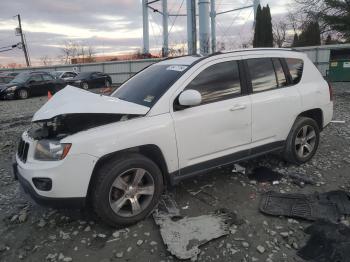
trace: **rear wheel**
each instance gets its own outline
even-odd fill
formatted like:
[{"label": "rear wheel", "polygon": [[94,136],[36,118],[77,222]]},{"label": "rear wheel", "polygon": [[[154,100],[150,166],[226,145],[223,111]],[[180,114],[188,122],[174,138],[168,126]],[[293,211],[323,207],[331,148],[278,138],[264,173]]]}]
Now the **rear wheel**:
[{"label": "rear wheel", "polygon": [[20,89],[17,93],[17,97],[21,99],[27,99],[28,97],[28,91],[24,89]]},{"label": "rear wheel", "polygon": [[128,154],[107,164],[98,170],[97,178],[94,184],[91,197],[92,197],[93,205],[94,210],[102,220],[112,226],[119,225],[127,225],[135,223],[145,218],[153,209],[156,205],[163,190],[163,181],[161,172],[157,165],[149,159],[141,155],[135,154]]},{"label": "rear wheel", "polygon": [[110,80],[106,80],[105,87],[111,87],[111,85],[112,85]]},{"label": "rear wheel", "polygon": [[81,89],[88,90],[89,88],[89,84],[85,82],[83,82],[81,86],[83,88]]},{"label": "rear wheel", "polygon": [[287,161],[297,164],[302,164],[308,161],[313,157],[317,150],[319,142],[320,134],[318,125],[315,120],[305,117],[299,117],[294,124],[290,133],[287,140],[285,152],[285,157]]}]

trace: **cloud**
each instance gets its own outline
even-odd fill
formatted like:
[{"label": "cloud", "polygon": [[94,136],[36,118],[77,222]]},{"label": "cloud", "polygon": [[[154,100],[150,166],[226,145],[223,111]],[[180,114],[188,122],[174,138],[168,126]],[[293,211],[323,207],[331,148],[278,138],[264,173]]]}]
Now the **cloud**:
[{"label": "cloud", "polygon": [[[20,42],[20,37],[15,36],[14,30],[17,25],[17,20],[13,16],[20,13],[30,52],[33,61],[45,55],[56,58],[60,53],[60,48],[65,41],[74,40],[83,43],[87,43],[95,48],[98,53],[130,51],[142,47],[142,17],[141,0],[61,0],[57,1],[37,0],[18,0],[14,1],[2,1],[0,11],[0,47]],[[218,16],[217,33],[218,41],[226,41],[238,45],[249,40],[251,36],[253,15],[252,8],[241,11]],[[169,21],[170,35],[170,45],[177,45],[181,42],[186,42],[187,35],[186,30],[186,17],[170,17]],[[162,22],[160,14],[150,11],[150,44],[153,49],[161,48]],[[0,64],[11,62],[24,63],[23,55],[21,50],[17,49],[6,53],[1,53]],[[250,1],[240,0],[236,1],[228,0],[222,0],[217,4],[218,12],[248,5]],[[180,6],[182,0],[168,0],[169,13],[176,14],[186,14],[186,1]],[[269,2],[273,14],[279,14],[284,13],[286,4],[282,1],[273,0]],[[155,8],[161,10],[160,2],[151,5]],[[262,0],[262,4],[266,4],[266,0]]]}]

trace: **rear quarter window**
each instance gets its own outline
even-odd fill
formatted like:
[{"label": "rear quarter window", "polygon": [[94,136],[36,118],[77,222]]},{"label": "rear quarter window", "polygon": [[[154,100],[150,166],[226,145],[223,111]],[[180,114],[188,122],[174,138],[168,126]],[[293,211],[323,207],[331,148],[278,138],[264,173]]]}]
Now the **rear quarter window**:
[{"label": "rear quarter window", "polygon": [[302,77],[303,73],[304,64],[303,60],[294,58],[285,58],[291,77],[292,84],[298,84],[300,81]]}]

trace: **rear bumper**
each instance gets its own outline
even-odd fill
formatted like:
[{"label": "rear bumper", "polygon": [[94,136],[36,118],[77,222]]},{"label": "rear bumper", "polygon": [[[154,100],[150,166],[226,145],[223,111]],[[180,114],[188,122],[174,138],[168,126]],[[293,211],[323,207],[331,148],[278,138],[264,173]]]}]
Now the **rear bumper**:
[{"label": "rear bumper", "polygon": [[53,207],[58,208],[81,208],[85,206],[86,200],[85,198],[53,198],[40,195],[39,195],[33,187],[31,183],[22,176],[18,169],[18,165],[15,161],[12,165],[13,169],[13,174],[15,179],[18,180],[25,193],[31,197],[36,203],[40,205]]}]

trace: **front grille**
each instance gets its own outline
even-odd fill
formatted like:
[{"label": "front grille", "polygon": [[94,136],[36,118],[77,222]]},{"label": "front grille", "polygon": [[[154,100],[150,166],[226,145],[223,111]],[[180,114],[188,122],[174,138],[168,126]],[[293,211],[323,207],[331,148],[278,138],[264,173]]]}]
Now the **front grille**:
[{"label": "front grille", "polygon": [[25,163],[26,162],[29,148],[29,143],[25,142],[22,138],[19,143],[18,148],[17,154],[20,160]]}]

